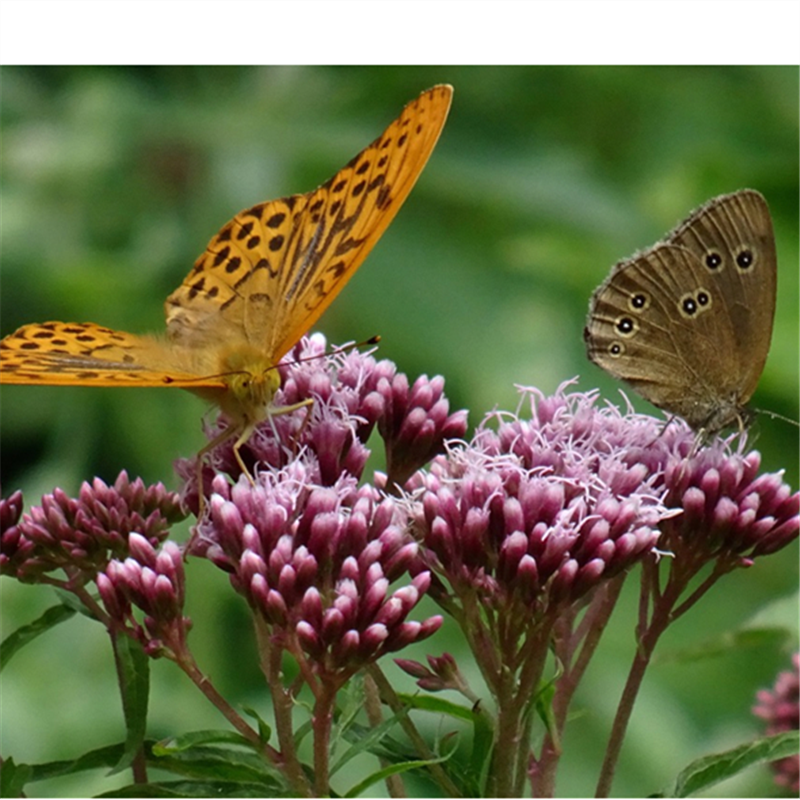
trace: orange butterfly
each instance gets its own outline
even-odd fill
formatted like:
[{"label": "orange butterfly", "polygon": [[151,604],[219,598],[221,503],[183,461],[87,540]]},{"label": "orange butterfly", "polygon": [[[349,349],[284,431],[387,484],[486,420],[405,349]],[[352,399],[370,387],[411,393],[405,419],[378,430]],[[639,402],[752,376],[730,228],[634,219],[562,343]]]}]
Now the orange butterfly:
[{"label": "orange butterfly", "polygon": [[167,338],[134,335],[90,323],[50,322],[23,326],[0,342],[0,383],[32,385],[115,386],[169,386],[187,389],[219,405],[230,426],[200,451],[200,457],[221,442],[237,435],[233,451],[244,473],[250,475],[238,453],[257,425],[272,414],[290,410],[269,405],[281,382],[276,365],[331,304],[390,223],[420,175],[440,135],[450,107],[453,87],[439,84],[412,101],[382,135],[315,191],[267,202],[239,213],[215,235],[184,281],[165,301]]}]

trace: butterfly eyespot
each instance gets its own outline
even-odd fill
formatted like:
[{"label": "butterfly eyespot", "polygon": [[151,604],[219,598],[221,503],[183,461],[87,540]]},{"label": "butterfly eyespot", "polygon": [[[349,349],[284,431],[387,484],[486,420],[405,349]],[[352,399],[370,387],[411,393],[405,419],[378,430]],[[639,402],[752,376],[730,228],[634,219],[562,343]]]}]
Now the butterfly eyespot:
[{"label": "butterfly eyespot", "polygon": [[608,345],[607,351],[610,356],[614,358],[617,358],[623,355],[625,351],[624,345],[619,342],[614,342]]},{"label": "butterfly eyespot", "polygon": [[629,337],[636,333],[638,329],[638,323],[630,317],[621,317],[616,320],[615,324],[615,328],[620,335]]},{"label": "butterfly eyespot", "polygon": [[712,251],[707,253],[705,259],[705,263],[708,268],[712,270],[718,269],[722,264],[722,258],[720,254],[716,252]]},{"label": "butterfly eyespot", "polygon": [[696,294],[696,301],[699,306],[704,309],[710,305],[711,301],[711,297],[706,291],[702,290],[698,290]]},{"label": "butterfly eyespot", "polygon": [[698,303],[693,295],[689,294],[690,295],[684,295],[679,302],[679,310],[682,316],[686,318],[691,318],[695,316],[699,309]]},{"label": "butterfly eyespot", "polygon": [[650,307],[650,298],[645,293],[638,292],[629,297],[629,308],[633,311],[643,311]]},{"label": "butterfly eyespot", "polygon": [[745,249],[738,253],[736,257],[736,263],[739,268],[743,270],[748,270],[753,264],[755,259],[751,250]]}]

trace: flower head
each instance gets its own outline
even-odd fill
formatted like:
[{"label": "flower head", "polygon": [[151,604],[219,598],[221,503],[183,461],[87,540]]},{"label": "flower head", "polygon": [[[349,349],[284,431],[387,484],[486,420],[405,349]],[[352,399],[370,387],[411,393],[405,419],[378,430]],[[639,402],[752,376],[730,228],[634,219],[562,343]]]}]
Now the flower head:
[{"label": "flower head", "polygon": [[7,498],[0,498],[0,574],[16,575],[31,549],[33,545],[23,538],[19,529],[18,523],[22,514],[23,504],[22,492],[18,490]]},{"label": "flower head", "polygon": [[[444,439],[464,434],[466,426],[466,412],[448,413],[448,402],[443,393],[443,378],[419,378],[410,390],[407,378],[389,361],[376,361],[372,355],[354,350],[339,349],[326,356],[326,339],[319,334],[303,338],[280,365],[282,383],[273,400],[274,411],[240,449],[240,455],[252,475],[260,468],[284,469],[301,451],[308,450],[316,456],[317,481],[331,487],[345,474],[361,478],[369,453],[366,444],[377,423],[386,446],[390,485],[405,482],[408,476],[444,449]],[[223,441],[208,457],[216,469],[237,480],[241,472],[233,453],[233,440]],[[186,500],[191,507],[197,507],[194,462],[184,460],[177,463],[177,471],[187,481]],[[227,423],[222,416],[216,426],[208,431],[210,439],[218,435]],[[285,414],[280,411],[309,399],[314,401]],[[213,479],[214,470],[208,467],[203,470],[209,482]]]},{"label": "flower head", "polygon": [[566,394],[562,388],[554,397],[545,397],[534,390],[522,390],[531,403],[531,419],[511,414],[490,414],[467,446],[454,446],[415,479],[414,508],[416,526],[432,560],[431,565],[460,597],[476,592],[482,605],[519,619],[519,631],[530,621],[575,601],[600,582],[620,572],[651,552],[659,536],[658,524],[670,514],[662,502],[666,490],[655,488],[656,478],[644,466],[627,458],[632,447],[643,447],[659,437],[656,421],[595,407],[596,394]]},{"label": "flower head", "polygon": [[665,544],[677,554],[691,552],[709,559],[724,556],[744,566],[750,565],[755,557],[772,553],[786,546],[796,538],[800,529],[800,493],[792,493],[790,488],[782,479],[782,473],[758,474],[761,460],[759,452],[753,451],[745,454],[731,452],[727,443],[718,440],[685,459],[671,459],[665,466],[663,481],[668,490],[667,503],[681,508],[683,513],[664,523]]},{"label": "flower head", "polygon": [[[771,735],[800,728],[800,654],[794,653],[792,660],[793,667],[791,671],[784,671],[779,674],[771,690],[760,690],[757,694],[758,703],[753,709],[753,714],[766,721],[766,734]],[[794,755],[772,763],[775,774],[775,781],[778,785],[787,787],[795,796],[800,790],[800,755]]]},{"label": "flower head", "polygon": [[476,699],[469,689],[466,681],[459,669],[453,656],[446,652],[439,656],[426,655],[430,669],[417,661],[406,659],[395,659],[395,663],[408,674],[418,679],[417,684],[420,688],[433,692],[447,689],[458,691],[472,699]]},{"label": "flower head", "polygon": [[35,581],[44,574],[63,568],[69,576],[71,584],[81,585],[92,579],[113,557],[127,555],[129,535],[136,532],[154,544],[166,538],[170,525],[183,518],[177,494],[167,491],[161,483],[146,487],[141,478],[131,481],[123,470],[111,487],[98,478],[82,484],[77,498],[73,498],[57,487],[52,494],[43,496],[41,506],[31,508],[17,525],[4,532],[2,566],[3,572],[24,581]]},{"label": "flower head", "polygon": [[[133,532],[128,538],[129,556],[123,560],[112,560],[103,572],[97,576],[97,586],[107,612],[116,625],[127,630],[142,643],[146,652],[153,656],[166,655],[176,659],[185,653],[186,636],[192,622],[182,614],[185,597],[185,579],[182,554],[175,542],[167,541],[158,553],[147,538]],[[141,625],[134,615],[133,608],[139,608],[145,615]]]},{"label": "flower head", "polygon": [[466,431],[467,411],[460,411],[450,414],[448,401],[443,395],[444,379],[439,375],[430,380],[426,375],[420,376],[410,388],[405,374],[396,374],[378,385],[385,402],[385,411],[378,421],[379,430],[386,444],[387,468],[386,487],[404,486],[413,473],[445,450],[445,441],[462,437]]},{"label": "flower head", "polygon": [[[355,478],[345,473],[332,487],[314,481],[320,472],[311,454],[297,459],[282,470],[261,470],[253,487],[244,478],[231,487],[221,475],[215,479],[207,516],[201,521],[193,554],[202,554],[229,573],[232,585],[271,628],[273,638],[297,656],[304,657],[322,675],[348,676],[359,667],[433,633],[442,622],[439,616],[420,622],[408,621],[407,616],[428,589],[430,577],[419,562],[418,546],[404,530],[404,518],[393,499],[380,497],[372,486],[357,487]],[[415,577],[393,592],[389,586],[411,570]]]}]

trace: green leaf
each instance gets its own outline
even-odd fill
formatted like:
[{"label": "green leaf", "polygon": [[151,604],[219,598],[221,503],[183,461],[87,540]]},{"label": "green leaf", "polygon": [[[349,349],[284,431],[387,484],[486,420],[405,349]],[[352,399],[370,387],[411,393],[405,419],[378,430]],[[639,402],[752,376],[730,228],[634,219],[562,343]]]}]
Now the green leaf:
[{"label": "green leaf", "polygon": [[147,761],[149,766],[198,780],[228,781],[242,783],[261,783],[265,781],[281,781],[282,777],[274,767],[261,755],[250,750],[244,751],[237,748],[225,747],[196,746],[190,749],[176,751]]},{"label": "green leaf", "polygon": [[403,709],[397,713],[393,715],[377,726],[370,728],[366,735],[358,739],[357,743],[349,747],[346,751],[330,768],[330,774],[332,775],[354,757],[362,752],[372,752],[375,745],[379,743],[390,731],[397,726],[398,720],[401,716],[407,715],[407,709]]},{"label": "green leaf", "polygon": [[36,620],[19,628],[4,639],[0,647],[0,671],[10,661],[11,657],[23,647],[51,628],[69,619],[76,613],[65,605],[61,604],[49,608]]},{"label": "green leaf", "polygon": [[189,798],[208,797],[255,798],[285,796],[285,787],[275,782],[264,782],[194,781],[169,781],[141,784],[132,784],[113,791],[97,795],[104,798],[121,797],[162,798]]},{"label": "green leaf", "polygon": [[337,720],[337,728],[342,732],[347,731],[362,712],[365,704],[364,677],[357,673],[347,684],[344,691],[340,692],[337,698],[339,709]]},{"label": "green leaf", "polygon": [[150,661],[139,642],[124,634],[119,633],[113,640],[116,661],[122,698],[122,703],[127,732],[124,753],[110,774],[115,774],[129,767],[141,752],[146,731],[149,691]]},{"label": "green leaf", "polygon": [[483,782],[491,760],[494,735],[494,731],[491,717],[483,712],[479,703],[469,706],[446,700],[439,696],[399,694],[405,705],[433,713],[439,713],[456,720],[470,723],[473,728],[473,738],[472,757],[468,768],[463,772],[452,776],[453,780],[462,785],[471,787],[465,791],[467,796],[476,794]]},{"label": "green leaf", "polygon": [[240,734],[233,731],[208,729],[208,730],[195,731],[155,743],[152,749],[154,755],[159,756],[171,755],[191,749],[199,745],[212,744],[221,744],[240,745],[252,750],[253,744]]},{"label": "green leaf", "polygon": [[399,764],[394,764],[378,770],[368,776],[345,793],[344,796],[350,798],[357,797],[365,791],[371,786],[384,780],[392,775],[399,774],[415,769],[423,768],[431,764],[440,763],[449,759],[453,752],[435,759],[410,761]]},{"label": "green leaf", "polygon": [[259,737],[261,742],[265,744],[269,742],[272,736],[272,728],[259,714],[256,710],[248,706],[242,706],[244,713],[256,720],[258,724]]},{"label": "green leaf", "polygon": [[[185,749],[170,750],[148,740],[144,745],[148,768],[163,770],[195,780],[228,782],[238,784],[283,785],[282,775],[259,755],[230,748],[196,746]],[[118,764],[125,751],[124,745],[118,744],[91,751],[73,760],[69,760],[32,765],[30,781],[39,781],[86,771],[113,767]],[[211,733],[219,739],[235,737],[232,742],[237,745],[250,745],[235,733],[206,731],[187,735],[180,739],[185,740],[191,736],[209,741]],[[160,757],[159,751],[167,753]],[[142,796],[147,796],[141,789]]]},{"label": "green leaf", "polygon": [[698,759],[692,763],[679,774],[673,790],[667,795],[673,797],[687,797],[735,775],[751,765],[763,762],[769,762],[797,754],[800,749],[800,739],[797,731],[790,731],[744,744],[730,750]]},{"label": "green leaf", "polygon": [[16,764],[12,758],[8,758],[3,761],[0,771],[0,797],[6,798],[19,797],[24,797],[23,791],[26,784],[31,780],[32,774],[32,769],[30,765],[24,764]]},{"label": "green leaf", "polygon": [[560,751],[560,745],[557,727],[552,707],[552,702],[555,695],[556,687],[553,682],[547,682],[541,685],[534,699],[535,708],[538,716],[544,725],[553,742],[554,747]]},{"label": "green leaf", "polygon": [[403,703],[410,707],[435,713],[439,713],[472,723],[476,716],[482,716],[474,708],[429,695],[407,694],[397,694]]},{"label": "green leaf", "polygon": [[90,770],[114,767],[124,753],[124,744],[116,744],[92,750],[72,760],[67,760],[48,762],[31,766],[32,771],[31,782],[45,780],[60,776],[74,774]]}]

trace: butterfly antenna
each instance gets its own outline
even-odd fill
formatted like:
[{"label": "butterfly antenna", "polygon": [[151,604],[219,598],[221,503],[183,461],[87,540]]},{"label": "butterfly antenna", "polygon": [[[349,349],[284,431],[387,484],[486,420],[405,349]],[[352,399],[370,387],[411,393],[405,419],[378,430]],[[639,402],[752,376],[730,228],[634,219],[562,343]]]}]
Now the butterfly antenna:
[{"label": "butterfly antenna", "polygon": [[794,426],[800,428],[800,422],[770,410],[754,408],[756,409],[751,409],[756,413],[765,415],[773,419],[781,420]]},{"label": "butterfly antenna", "polygon": [[[381,340],[380,335],[375,335],[363,341],[345,345],[335,348],[329,352],[303,357],[287,362],[283,362],[283,366],[297,364],[335,355],[359,348],[377,345]],[[275,365],[275,368],[280,365]]]}]

